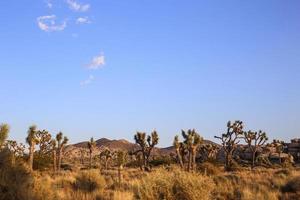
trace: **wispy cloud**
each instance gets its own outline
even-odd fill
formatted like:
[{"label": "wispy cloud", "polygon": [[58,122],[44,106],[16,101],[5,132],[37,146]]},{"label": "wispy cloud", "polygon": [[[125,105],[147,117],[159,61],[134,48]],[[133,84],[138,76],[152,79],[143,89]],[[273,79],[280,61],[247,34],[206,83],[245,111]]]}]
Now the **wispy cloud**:
[{"label": "wispy cloud", "polygon": [[88,17],[79,17],[78,19],[77,17],[76,23],[79,24],[87,24],[91,23],[91,22]]},{"label": "wispy cloud", "polygon": [[90,6],[89,4],[82,4],[78,2],[77,2],[74,0],[66,0],[66,1],[69,6],[69,8],[75,11],[80,12],[85,12],[89,10]]},{"label": "wispy cloud", "polygon": [[45,0],[46,6],[51,9],[53,7],[53,3],[52,5],[51,0]]},{"label": "wispy cloud", "polygon": [[94,57],[91,62],[88,66],[87,65],[88,69],[98,69],[104,66],[105,64],[105,58],[102,52],[100,55]]},{"label": "wispy cloud", "polygon": [[91,84],[94,79],[94,77],[95,76],[91,75],[85,80],[80,82],[80,85],[83,86]]},{"label": "wispy cloud", "polygon": [[41,16],[37,18],[38,27],[42,30],[48,32],[57,31],[61,31],[65,29],[66,27],[66,21],[61,22],[63,23],[57,24],[56,23],[56,16],[54,15],[49,15],[47,16]]}]

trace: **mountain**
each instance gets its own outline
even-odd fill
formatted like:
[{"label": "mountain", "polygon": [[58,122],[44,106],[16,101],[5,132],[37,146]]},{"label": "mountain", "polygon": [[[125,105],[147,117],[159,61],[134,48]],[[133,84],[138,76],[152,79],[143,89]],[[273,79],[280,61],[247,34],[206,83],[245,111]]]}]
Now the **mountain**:
[{"label": "mountain", "polygon": [[[102,138],[97,140],[96,141],[96,147],[95,151],[94,151],[96,155],[100,153],[103,149],[107,148],[114,151],[118,150],[127,151],[134,151],[139,149],[139,146],[124,139],[116,140],[111,140],[106,138]],[[65,152],[72,157],[79,157],[80,153],[80,150],[84,150],[86,151],[88,147],[87,143],[89,142],[86,141],[78,143],[71,145],[69,145],[65,148]],[[169,155],[170,153],[174,153],[175,155],[175,149],[172,145],[168,147],[162,148],[155,147],[153,150],[152,155]],[[219,145],[209,140],[204,140],[205,145],[206,144],[212,144]]]},{"label": "mountain", "polygon": [[[96,144],[97,148],[102,149],[107,148],[111,150],[117,150],[130,151],[135,149],[139,146],[133,143],[130,143],[130,142],[124,139],[116,140],[110,140],[106,138],[102,138],[98,140],[96,140]],[[88,148],[88,142],[86,141],[87,142],[82,142],[71,145],[68,146],[71,146],[79,148]]]}]

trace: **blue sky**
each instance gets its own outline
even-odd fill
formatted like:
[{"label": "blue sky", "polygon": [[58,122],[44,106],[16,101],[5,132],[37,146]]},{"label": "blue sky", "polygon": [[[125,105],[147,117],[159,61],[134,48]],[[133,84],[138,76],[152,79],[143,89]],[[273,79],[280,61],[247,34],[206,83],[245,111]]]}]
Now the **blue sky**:
[{"label": "blue sky", "polygon": [[300,1],[296,0],[211,1],[147,0],[112,1],[108,0],[37,0],[33,1],[3,0],[0,4],[0,73],[0,122],[10,123],[11,129],[10,137],[23,142],[29,125],[35,124],[41,129],[47,129],[53,134],[62,130],[70,139],[71,143],[89,139],[91,137],[124,138],[132,141],[136,130],[149,132],[155,128],[160,136],[160,146],[167,146],[171,144],[175,134],[179,134],[181,129],[195,128],[204,138],[213,140],[213,136],[222,133],[228,120],[240,119],[244,121],[247,129],[266,131],[270,138],[278,138],[286,140],[299,136],[300,130],[300,8]]}]

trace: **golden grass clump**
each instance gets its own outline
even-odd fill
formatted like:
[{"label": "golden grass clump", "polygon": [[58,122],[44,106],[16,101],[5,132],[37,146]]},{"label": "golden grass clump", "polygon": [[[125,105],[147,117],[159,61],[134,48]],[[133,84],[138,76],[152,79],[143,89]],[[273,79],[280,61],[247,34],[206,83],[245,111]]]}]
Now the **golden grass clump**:
[{"label": "golden grass clump", "polygon": [[102,190],[106,187],[106,183],[104,178],[100,173],[98,170],[87,170],[89,171],[85,171],[79,172],[79,173],[76,177],[76,179],[73,185],[73,186],[75,190],[79,190],[83,192],[92,192]]},{"label": "golden grass clump", "polygon": [[277,174],[286,173],[290,172],[283,171],[279,172],[269,169],[270,170],[245,171],[241,172],[224,174],[222,175],[213,177],[216,186],[213,191],[215,199],[261,199],[268,200],[279,199],[280,195],[280,189],[285,183],[288,179],[288,176],[275,175]]},{"label": "golden grass clump", "polygon": [[213,181],[208,177],[195,173],[190,173],[183,171],[177,169],[171,172],[167,171],[163,169],[159,169],[151,173],[135,183],[135,187],[134,191],[135,195],[135,198],[140,199],[146,200],[163,199],[173,200],[177,199],[186,200],[193,200],[204,199],[202,200],[210,199],[211,195],[214,185]]},{"label": "golden grass clump", "polygon": [[197,170],[202,173],[202,174],[211,176],[214,175],[218,175],[222,173],[222,170],[218,166],[214,164],[209,162],[205,162],[205,163],[200,164],[197,166]]}]

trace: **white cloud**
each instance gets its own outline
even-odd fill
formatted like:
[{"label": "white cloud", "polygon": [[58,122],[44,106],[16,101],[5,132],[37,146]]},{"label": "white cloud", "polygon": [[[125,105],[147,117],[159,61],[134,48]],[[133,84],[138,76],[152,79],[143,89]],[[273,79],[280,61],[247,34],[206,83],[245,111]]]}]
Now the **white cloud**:
[{"label": "white cloud", "polygon": [[45,2],[47,7],[51,9],[53,7],[53,3],[52,5],[51,0],[46,0]]},{"label": "white cloud", "polygon": [[78,19],[77,17],[76,23],[79,24],[87,24],[91,23],[91,22],[88,17],[79,17]]},{"label": "white cloud", "polygon": [[91,75],[88,77],[89,78],[85,80],[80,82],[80,85],[83,86],[87,85],[91,83],[92,83],[93,79],[94,81],[94,77],[95,76]]},{"label": "white cloud", "polygon": [[47,32],[56,31],[61,31],[65,29],[66,27],[66,21],[64,21],[60,24],[56,24],[56,16],[54,15],[50,15],[46,16],[41,16],[37,18],[37,22],[40,29]]},{"label": "white cloud", "polygon": [[91,62],[87,67],[90,69],[98,69],[102,67],[104,64],[105,66],[105,58],[103,54],[102,53],[99,55],[94,57]]},{"label": "white cloud", "polygon": [[88,4],[81,4],[77,2],[74,0],[66,0],[66,1],[69,6],[69,8],[75,11],[82,12],[88,11],[90,7],[90,5]]}]

